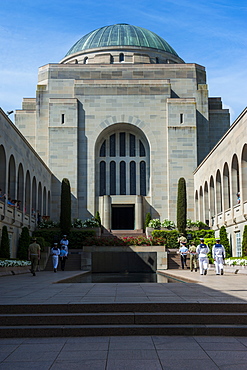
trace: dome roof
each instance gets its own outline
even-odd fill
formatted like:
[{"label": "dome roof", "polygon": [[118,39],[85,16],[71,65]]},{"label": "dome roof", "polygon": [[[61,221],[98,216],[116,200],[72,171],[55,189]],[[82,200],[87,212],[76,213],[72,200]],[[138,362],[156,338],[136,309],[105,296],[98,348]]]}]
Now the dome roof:
[{"label": "dome roof", "polygon": [[87,34],[77,41],[68,52],[65,57],[85,50],[105,47],[124,46],[132,46],[156,49],[170,53],[176,56],[179,56],[172,47],[162,38],[156,34],[146,29],[139,27],[121,23],[123,24],[118,24],[102,27],[91,32]]}]

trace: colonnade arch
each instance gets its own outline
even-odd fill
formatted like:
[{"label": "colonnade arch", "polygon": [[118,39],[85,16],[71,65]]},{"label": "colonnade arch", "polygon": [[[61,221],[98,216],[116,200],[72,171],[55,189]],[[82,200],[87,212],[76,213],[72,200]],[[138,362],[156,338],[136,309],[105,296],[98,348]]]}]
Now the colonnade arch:
[{"label": "colonnade arch", "polygon": [[[245,144],[239,157],[235,152],[228,161],[224,163],[223,167],[215,170],[215,175],[211,174],[209,178],[204,181],[203,183],[198,185],[198,189],[195,189],[195,218],[204,222],[209,219],[210,220],[218,214],[232,209],[239,203],[247,203],[247,144]],[[201,204],[203,204],[203,212],[201,212],[202,208]],[[199,200],[199,208],[198,205],[198,198]]]},{"label": "colonnade arch", "polygon": [[[47,197],[48,191],[46,187],[41,185],[41,181],[39,181],[39,188],[37,185],[37,181],[36,174],[32,176],[30,169],[26,168],[28,164],[23,165],[20,161],[19,164],[17,156],[13,153],[7,156],[5,147],[2,143],[0,146],[0,187],[2,194],[6,194],[6,196],[13,204],[17,209],[29,215],[35,215],[38,210],[42,214],[47,216],[48,209],[50,213],[50,204],[47,203],[51,201],[51,196],[49,190],[49,197]],[[5,203],[5,197],[1,197],[0,201]],[[8,206],[12,206],[9,202]]]}]

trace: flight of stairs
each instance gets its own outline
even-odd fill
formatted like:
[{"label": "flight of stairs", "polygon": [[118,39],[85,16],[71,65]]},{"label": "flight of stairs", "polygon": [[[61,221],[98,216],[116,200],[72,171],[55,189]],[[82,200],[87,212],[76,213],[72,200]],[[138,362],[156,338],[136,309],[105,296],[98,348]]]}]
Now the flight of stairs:
[{"label": "flight of stairs", "polygon": [[[65,270],[68,271],[74,271],[81,270],[81,253],[82,252],[74,250],[76,251],[70,251],[69,253],[67,261],[66,259]],[[53,271],[52,258],[53,257],[49,256],[45,269],[45,271]],[[60,262],[59,260],[58,270],[62,269],[61,268]]]},{"label": "flight of stairs", "polygon": [[84,336],[159,335],[198,335],[217,336],[222,335],[246,336],[247,330],[247,303],[177,303],[110,303],[62,304],[56,304],[0,305],[0,317],[1,321],[0,332],[0,337],[51,337]]}]

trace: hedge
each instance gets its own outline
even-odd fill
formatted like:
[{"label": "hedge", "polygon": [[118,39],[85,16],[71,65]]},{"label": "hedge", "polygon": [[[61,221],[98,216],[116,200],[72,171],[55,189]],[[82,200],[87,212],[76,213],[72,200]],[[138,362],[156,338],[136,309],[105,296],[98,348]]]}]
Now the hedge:
[{"label": "hedge", "polygon": [[[69,244],[69,248],[78,249],[78,248],[82,248],[83,242],[86,238],[90,237],[94,237],[96,234],[95,230],[83,229],[76,229],[72,230],[72,228],[68,236]],[[42,229],[34,231],[33,234],[34,237],[41,237],[52,246],[55,242],[59,243],[62,238],[63,234],[61,230],[62,229],[56,228],[58,229]]]},{"label": "hedge", "polygon": [[[178,238],[180,233],[176,230],[154,230],[152,233],[152,237],[161,237],[166,239],[166,247],[170,249],[179,248]],[[192,239],[188,240],[188,243],[194,241],[197,246],[200,242],[200,238],[214,238],[215,234],[214,230],[196,230],[194,231],[187,231],[187,240],[190,234],[191,238]]]}]

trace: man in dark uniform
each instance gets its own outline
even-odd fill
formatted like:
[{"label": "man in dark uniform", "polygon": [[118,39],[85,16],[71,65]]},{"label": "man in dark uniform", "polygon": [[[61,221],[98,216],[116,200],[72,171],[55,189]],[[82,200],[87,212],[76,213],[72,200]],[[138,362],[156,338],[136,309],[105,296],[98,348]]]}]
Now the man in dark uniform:
[{"label": "man in dark uniform", "polygon": [[29,246],[28,251],[28,258],[31,262],[31,272],[33,275],[34,276],[36,275],[36,271],[38,264],[39,259],[40,261],[40,249],[41,251],[40,245],[36,243],[36,238],[34,238],[33,237],[32,242]]}]

